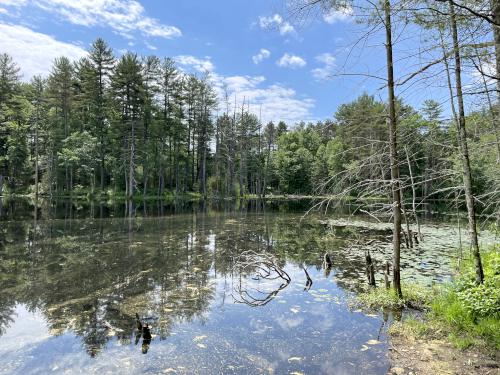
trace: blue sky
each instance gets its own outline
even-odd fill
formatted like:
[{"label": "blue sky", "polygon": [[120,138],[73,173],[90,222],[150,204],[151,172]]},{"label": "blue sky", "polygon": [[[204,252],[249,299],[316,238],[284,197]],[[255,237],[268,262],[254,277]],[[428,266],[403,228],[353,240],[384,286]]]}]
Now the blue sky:
[{"label": "blue sky", "polygon": [[[361,77],[331,77],[340,72],[370,71],[383,75],[384,47],[375,40],[370,44],[350,52],[349,46],[361,35],[360,26],[353,21],[352,10],[327,14],[315,14],[303,21],[292,18],[281,0],[224,1],[164,0],[0,0],[0,52],[10,53],[21,67],[25,81],[35,74],[48,74],[53,58],[63,55],[76,59],[83,56],[93,40],[100,36],[108,42],[118,56],[128,50],[144,55],[153,54],[158,56],[175,58],[180,68],[189,72],[209,71],[220,90],[225,84],[233,100],[249,99],[252,112],[259,113],[262,105],[262,120],[286,120],[290,125],[301,120],[314,120],[332,117],[338,105],[353,100],[365,90],[385,100],[385,91],[379,89],[383,82]],[[425,94],[408,99],[418,106]]]}]

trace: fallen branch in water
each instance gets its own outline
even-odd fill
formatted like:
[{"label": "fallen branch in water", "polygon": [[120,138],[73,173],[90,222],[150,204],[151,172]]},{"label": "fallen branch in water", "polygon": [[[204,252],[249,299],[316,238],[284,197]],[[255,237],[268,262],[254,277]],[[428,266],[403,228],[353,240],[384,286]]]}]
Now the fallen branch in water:
[{"label": "fallen branch in water", "polygon": [[[279,265],[277,259],[272,255],[264,253],[257,253],[253,251],[246,251],[241,254],[235,266],[240,275],[248,275],[255,272],[255,277],[250,278],[258,283],[254,288],[248,278],[240,276],[239,281],[234,289],[238,296],[232,295],[236,303],[244,303],[253,307],[264,306],[277,296],[278,293],[289,285],[291,279],[287,272]],[[264,290],[260,284],[261,280],[269,281],[282,280],[281,284],[271,290]]]}]

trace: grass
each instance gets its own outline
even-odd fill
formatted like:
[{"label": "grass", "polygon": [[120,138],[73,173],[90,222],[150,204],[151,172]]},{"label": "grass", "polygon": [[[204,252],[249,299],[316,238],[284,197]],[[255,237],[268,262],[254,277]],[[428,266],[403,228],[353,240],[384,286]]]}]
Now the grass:
[{"label": "grass", "polygon": [[399,309],[410,307],[425,311],[422,315],[416,316],[411,314],[399,322],[395,322],[389,330],[390,334],[422,338],[434,338],[445,339],[459,349],[465,349],[472,346],[493,350],[500,350],[500,244],[482,250],[482,258],[485,277],[484,284],[477,286],[474,282],[474,265],[472,260],[466,260],[461,264],[460,271],[452,283],[438,287],[426,288],[416,285],[406,285],[403,289],[403,299],[399,299],[393,291],[380,288],[363,293],[357,298],[357,302],[362,306],[373,309],[380,308]]},{"label": "grass", "polygon": [[354,303],[359,306],[374,309],[382,308],[395,310],[409,307],[421,310],[425,310],[429,304],[436,289],[425,288],[418,285],[406,285],[402,287],[403,298],[399,298],[394,290],[395,289],[375,288],[368,291],[357,296],[356,300]]}]

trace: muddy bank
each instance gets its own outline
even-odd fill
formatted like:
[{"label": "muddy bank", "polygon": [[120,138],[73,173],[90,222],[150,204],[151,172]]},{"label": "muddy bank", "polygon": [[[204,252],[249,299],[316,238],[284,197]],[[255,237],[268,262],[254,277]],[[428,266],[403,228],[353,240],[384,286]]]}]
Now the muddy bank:
[{"label": "muddy bank", "polygon": [[434,375],[471,375],[475,374],[488,375],[496,375],[500,374],[500,357],[499,353],[484,353],[476,349],[460,350],[443,340],[437,339],[419,339],[398,335],[392,335],[390,339],[389,351],[389,355],[391,366],[388,372],[391,375],[425,375],[429,374]]}]

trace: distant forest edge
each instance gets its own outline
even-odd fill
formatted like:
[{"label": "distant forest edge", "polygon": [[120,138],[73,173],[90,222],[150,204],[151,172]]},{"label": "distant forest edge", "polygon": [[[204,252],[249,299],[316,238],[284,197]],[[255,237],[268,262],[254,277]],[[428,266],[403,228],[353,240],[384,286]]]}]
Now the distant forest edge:
[{"label": "distant forest edge", "polygon": [[[242,98],[231,98],[216,86],[209,74],[198,76],[181,72],[170,58],[161,59],[155,56],[140,57],[130,52],[118,58],[104,40],[97,38],[86,57],[74,63],[65,57],[56,59],[47,78],[36,76],[29,83],[21,82],[19,67],[8,54],[0,54],[0,195],[23,194],[54,197],[75,195],[137,197],[163,197],[171,195],[189,195],[207,197],[233,197],[293,194],[367,198],[372,197],[388,197],[391,182],[389,156],[388,105],[367,94],[339,107],[331,120],[286,125],[284,121],[264,123],[249,110],[249,103]],[[418,110],[397,99],[399,169],[403,195],[416,203],[438,199],[459,199],[463,193],[462,170],[456,130],[452,120],[445,119],[439,103],[429,99]],[[468,114],[466,123],[474,182],[473,190],[482,210],[495,212],[498,208],[500,190],[499,173],[500,147],[490,111],[480,107]]]}]

